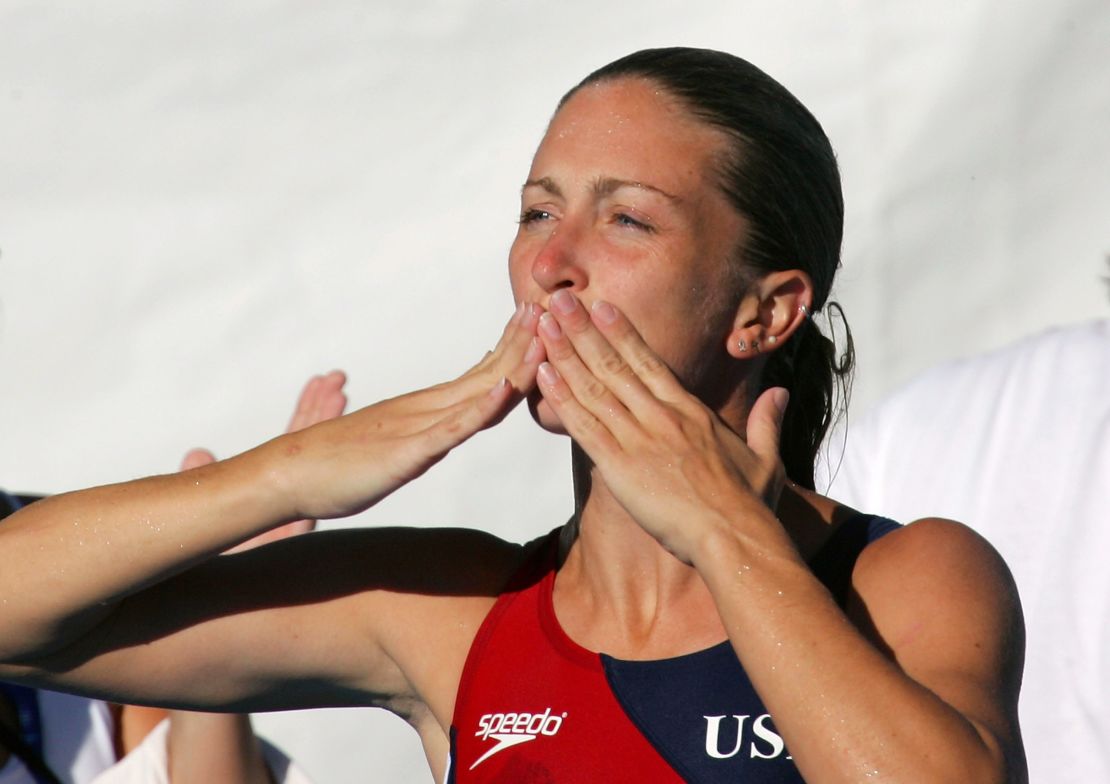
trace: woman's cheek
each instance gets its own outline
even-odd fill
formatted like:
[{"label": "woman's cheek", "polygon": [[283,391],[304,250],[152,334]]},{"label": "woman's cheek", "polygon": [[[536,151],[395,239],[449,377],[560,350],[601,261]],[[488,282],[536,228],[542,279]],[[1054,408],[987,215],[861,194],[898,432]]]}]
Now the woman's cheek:
[{"label": "woman's cheek", "polygon": [[528,409],[532,417],[543,430],[559,435],[566,435],[567,432],[560,418],[538,390],[534,390],[527,398]]},{"label": "woman's cheek", "polygon": [[515,302],[519,303],[523,297],[526,297],[531,287],[531,265],[535,252],[529,248],[528,238],[518,236],[514,241],[510,249],[507,262],[510,285]]}]

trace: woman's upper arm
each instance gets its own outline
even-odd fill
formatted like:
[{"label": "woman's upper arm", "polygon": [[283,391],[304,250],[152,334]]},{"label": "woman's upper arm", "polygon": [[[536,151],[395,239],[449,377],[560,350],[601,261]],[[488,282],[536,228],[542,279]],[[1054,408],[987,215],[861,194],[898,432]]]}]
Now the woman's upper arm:
[{"label": "woman's upper arm", "polygon": [[1017,590],[1007,566],[989,543],[969,528],[953,521],[932,518],[920,520],[888,535],[865,550],[853,574],[854,593],[849,603],[849,615],[908,675],[958,711],[975,727],[986,744],[1013,761],[1023,755],[1017,719],[1017,702],[1024,657],[1024,625]]},{"label": "woman's upper arm", "polygon": [[[393,528],[344,530],[309,534],[239,554],[218,557],[121,601],[109,620],[79,642],[36,661],[26,670],[8,673],[47,686],[77,690],[124,702],[165,704],[194,709],[226,708],[245,711],[328,705],[390,704],[418,695],[427,665],[427,639],[436,639],[436,656],[446,668],[465,655],[474,632],[517,560],[520,548],[474,530]],[[439,633],[445,626],[455,630],[456,641]]]}]

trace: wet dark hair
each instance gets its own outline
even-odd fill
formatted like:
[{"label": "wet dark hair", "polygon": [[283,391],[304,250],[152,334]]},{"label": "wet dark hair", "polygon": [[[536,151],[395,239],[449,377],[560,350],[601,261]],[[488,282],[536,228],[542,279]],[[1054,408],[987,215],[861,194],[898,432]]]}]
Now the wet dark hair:
[{"label": "wet dark hair", "polygon": [[815,457],[840,403],[841,410],[847,406],[854,356],[851,334],[838,303],[827,301],[840,260],[844,210],[839,171],[830,142],[816,119],[789,91],[753,64],[724,52],[686,48],[640,50],[594,71],[564,96],[559,107],[584,86],[620,78],[644,78],[652,81],[687,107],[693,116],[727,135],[732,142],[717,165],[721,188],[749,225],[749,237],[738,259],[736,274],[738,292],[771,272],[795,269],[806,271],[813,283],[812,315],[827,307],[839,316],[847,338],[844,352],[838,357],[834,342],[824,335],[811,316],[786,342],[770,354],[761,379],[762,389],[783,385],[791,394],[783,425],[781,453],[789,479],[813,490]]}]

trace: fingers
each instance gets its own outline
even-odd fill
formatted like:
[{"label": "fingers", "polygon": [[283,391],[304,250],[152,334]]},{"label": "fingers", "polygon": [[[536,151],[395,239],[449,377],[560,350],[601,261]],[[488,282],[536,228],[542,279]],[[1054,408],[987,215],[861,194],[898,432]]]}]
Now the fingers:
[{"label": "fingers", "polygon": [[[573,406],[572,419],[578,421],[580,427],[590,426],[585,414],[602,421],[619,437],[626,434],[632,422],[625,403],[612,389],[623,389],[625,398],[647,394],[632,372],[611,348],[604,349],[609,362],[602,362],[602,369],[596,372],[586,364],[577,347],[565,333],[554,315],[547,313],[541,317],[539,331],[545,345],[548,361],[538,368],[538,384],[549,400],[563,407]],[[574,436],[573,421],[564,420],[570,431]],[[584,333],[579,342],[591,342]],[[602,348],[595,345],[593,354],[599,354]],[[601,337],[592,329],[594,340]]]},{"label": "fingers", "polygon": [[484,356],[482,360],[456,379],[429,389],[423,392],[431,405],[441,408],[447,408],[466,398],[484,395],[500,378],[505,378],[521,397],[534,389],[536,369],[544,357],[542,343],[534,340],[538,321],[544,309],[533,303],[522,303],[507,324],[496,346]]},{"label": "fingers", "polygon": [[632,324],[614,305],[598,299],[591,306],[591,323],[600,332],[607,344],[617,351],[637,378],[656,398],[673,402],[687,398],[688,394],[671,370],[647,344]]},{"label": "fingers", "polygon": [[347,399],[342,389],[347,379],[342,371],[335,370],[328,373],[310,378],[300,394],[286,432],[295,432],[340,415],[346,407]]},{"label": "fingers", "polygon": [[551,295],[549,312],[541,317],[538,332],[544,344],[549,363],[540,366],[537,376],[540,389],[571,435],[596,459],[602,450],[626,449],[636,451],[645,433],[654,432],[660,427],[669,430],[675,421],[670,403],[692,399],[666,366],[646,344],[626,318],[612,305],[599,301],[588,311],[570,291],[560,290]]},{"label": "fingers", "polygon": [[216,462],[216,458],[209,450],[198,448],[189,451],[184,457],[181,464],[180,470],[185,471],[205,465],[208,465]]},{"label": "fingers", "polygon": [[[570,435],[595,461],[602,454],[614,453],[620,449],[618,434],[627,436],[631,428],[631,422],[623,408],[611,410],[601,415],[604,420],[582,403],[578,393],[567,382],[552,363],[545,362],[540,365],[537,375],[537,382],[542,393]],[[600,402],[600,397],[593,401]]]},{"label": "fingers", "polygon": [[[673,403],[689,397],[667,367],[646,344],[628,320],[613,305],[597,300],[589,313],[570,291],[561,290],[552,295],[550,316],[541,318],[540,331],[549,358],[583,402],[597,415],[611,410],[613,397],[638,418],[649,416],[661,400]],[[596,387],[600,384],[610,395],[603,395]]]},{"label": "fingers", "polygon": [[[348,401],[343,389],[347,379],[343,371],[335,370],[328,373],[311,377],[302,389],[286,431],[292,433],[340,416],[346,407]],[[302,534],[314,530],[316,526],[316,519],[301,519],[262,533],[226,551],[230,553],[245,551],[271,542]]]},{"label": "fingers", "polygon": [[755,402],[748,416],[746,433],[748,448],[768,464],[772,464],[779,459],[779,446],[782,422],[789,399],[789,392],[781,387],[773,387],[764,391]]},{"label": "fingers", "polygon": [[408,467],[404,470],[406,475],[396,478],[403,481],[411,481],[445,456],[449,451],[480,431],[499,423],[520,398],[507,378],[502,378],[481,396],[464,400],[447,409],[438,412],[433,422],[414,438],[407,438],[401,447],[409,451],[408,459],[400,462]]},{"label": "fingers", "polygon": [[546,358],[546,351],[543,341],[535,333],[542,311],[535,305],[536,310],[530,318],[536,324],[531,326],[527,345],[519,360],[506,376],[514,390],[524,396],[534,388],[536,375],[539,366]]},{"label": "fingers", "polygon": [[[470,434],[498,422],[534,388],[537,369],[546,356],[544,344],[536,337],[537,328],[543,309],[534,303],[522,303],[508,323],[498,343],[481,362],[458,379],[427,391],[427,399],[431,406],[450,417],[462,417],[461,411],[470,411],[463,430],[474,427]],[[505,381],[505,389],[499,386]]]},{"label": "fingers", "polygon": [[542,343],[536,339],[536,331],[543,309],[535,303],[522,303],[508,324],[497,346],[487,357],[489,369],[483,388],[488,386],[490,374],[495,378],[505,377],[518,393],[525,394],[533,388],[537,368],[544,358]]}]

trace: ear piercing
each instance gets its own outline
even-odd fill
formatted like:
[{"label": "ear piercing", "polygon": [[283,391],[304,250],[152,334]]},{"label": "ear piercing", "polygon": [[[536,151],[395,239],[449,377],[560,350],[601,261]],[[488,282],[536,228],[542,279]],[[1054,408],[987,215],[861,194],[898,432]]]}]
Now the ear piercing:
[{"label": "ear piercing", "polygon": [[[805,320],[811,318],[811,313],[807,304],[799,304],[798,311]],[[749,349],[749,345],[746,339],[739,339],[736,344],[740,353],[747,353]],[[765,341],[768,348],[777,344],[778,340],[778,336],[773,334],[767,336]],[[758,340],[753,340],[750,347],[753,352],[758,353],[760,350],[760,344]]]}]

